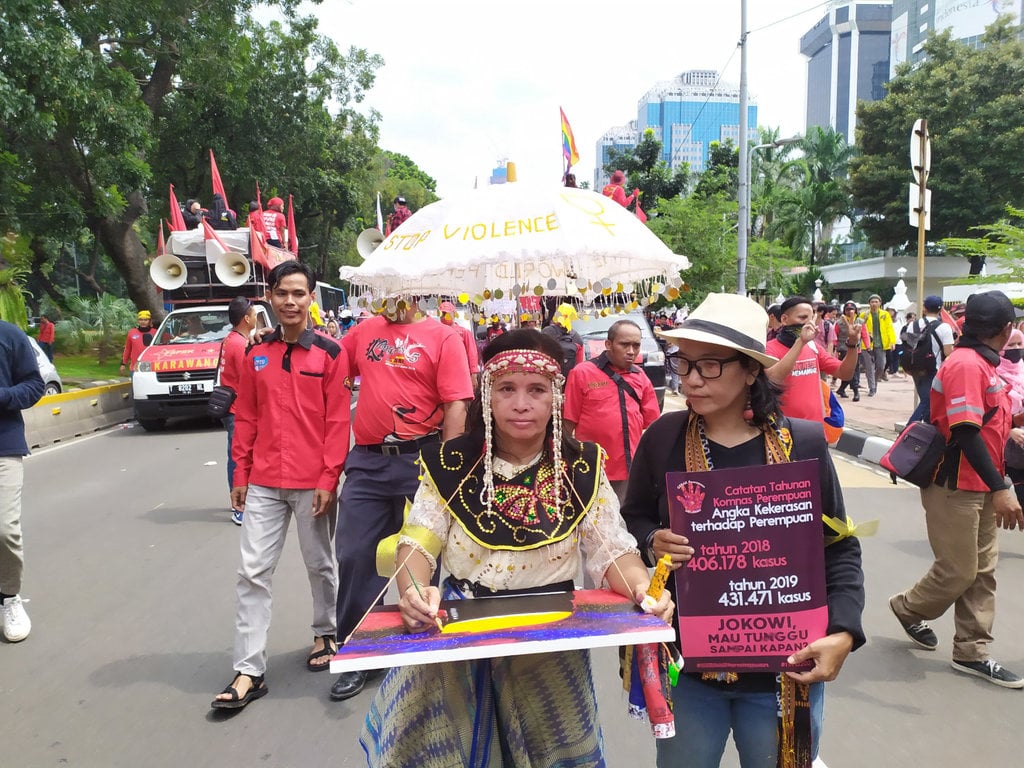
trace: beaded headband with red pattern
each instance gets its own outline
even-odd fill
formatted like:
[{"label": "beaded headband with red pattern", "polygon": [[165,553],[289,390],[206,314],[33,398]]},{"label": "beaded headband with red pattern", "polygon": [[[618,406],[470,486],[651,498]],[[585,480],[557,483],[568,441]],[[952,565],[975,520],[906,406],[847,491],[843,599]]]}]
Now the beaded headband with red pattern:
[{"label": "beaded headband with red pattern", "polygon": [[552,398],[551,424],[552,428],[551,455],[555,476],[555,498],[560,506],[568,502],[568,490],[563,480],[564,468],[561,451],[562,435],[562,410],[564,402],[562,388],[565,380],[558,362],[542,351],[531,349],[510,349],[497,354],[486,363],[482,373],[480,394],[485,430],[484,471],[482,497],[488,514],[492,514],[492,504],[495,493],[493,469],[494,441],[491,399],[491,385],[498,378],[517,373],[542,375],[551,382]]},{"label": "beaded headband with red pattern", "polygon": [[548,355],[538,350],[524,349],[513,349],[501,352],[489,360],[484,367],[484,371],[489,374],[491,379],[515,373],[523,373],[540,374],[554,381],[561,376],[560,364]]}]

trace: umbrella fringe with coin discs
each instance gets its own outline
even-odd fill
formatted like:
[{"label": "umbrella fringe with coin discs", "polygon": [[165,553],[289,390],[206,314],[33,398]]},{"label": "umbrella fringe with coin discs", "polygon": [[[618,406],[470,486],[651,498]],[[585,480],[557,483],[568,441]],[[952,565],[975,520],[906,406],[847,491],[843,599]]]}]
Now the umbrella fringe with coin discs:
[{"label": "umbrella fringe with coin discs", "polygon": [[349,282],[358,307],[391,315],[404,310],[408,296],[422,297],[420,307],[433,312],[442,299],[481,307],[485,302],[514,300],[525,306],[533,297],[556,296],[577,299],[586,311],[600,313],[627,312],[655,301],[661,296],[674,301],[685,288],[680,272],[690,266],[687,257],[675,254],[629,211],[608,198],[589,190],[553,186],[534,186],[516,182],[470,191],[424,206],[382,241],[359,267],[342,267],[339,276]]}]

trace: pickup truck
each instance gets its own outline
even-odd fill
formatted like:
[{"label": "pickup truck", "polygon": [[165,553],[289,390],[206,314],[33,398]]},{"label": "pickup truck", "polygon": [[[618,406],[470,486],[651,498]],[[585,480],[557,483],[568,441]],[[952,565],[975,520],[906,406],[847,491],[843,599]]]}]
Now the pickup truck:
[{"label": "pickup truck", "polygon": [[[141,353],[132,376],[134,415],[146,432],[162,429],[168,418],[205,416],[209,397],[216,382],[221,343],[232,329],[228,319],[228,304],[224,303],[178,308],[169,313],[156,331],[152,343]],[[268,305],[257,303],[257,329],[273,326],[273,322]]]}]

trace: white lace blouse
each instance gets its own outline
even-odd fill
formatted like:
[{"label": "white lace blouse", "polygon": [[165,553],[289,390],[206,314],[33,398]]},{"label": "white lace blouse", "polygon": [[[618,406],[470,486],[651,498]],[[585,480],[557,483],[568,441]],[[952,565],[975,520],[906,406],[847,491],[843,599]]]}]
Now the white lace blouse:
[{"label": "white lace blouse", "polygon": [[[490,550],[472,540],[448,511],[446,503],[429,477],[424,477],[413,501],[406,525],[424,527],[435,533],[442,545],[442,564],[456,578],[475,582],[494,590],[519,589],[576,578],[583,555],[587,571],[595,585],[603,584],[606,572],[614,560],[627,553],[639,554],[635,539],[627,530],[619,511],[618,500],[607,480],[602,467],[596,499],[572,533],[561,541],[524,551]],[[494,456],[493,467],[495,474],[507,479],[515,476],[528,466],[516,466]],[[437,566],[435,558],[413,539],[403,535],[398,543],[414,547],[426,556],[433,572]],[[538,455],[531,465],[540,459]]]}]

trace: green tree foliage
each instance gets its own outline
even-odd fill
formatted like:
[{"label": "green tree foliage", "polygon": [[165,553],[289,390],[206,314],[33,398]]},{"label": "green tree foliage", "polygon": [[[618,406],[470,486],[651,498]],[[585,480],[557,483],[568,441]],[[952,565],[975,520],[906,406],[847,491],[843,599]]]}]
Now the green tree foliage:
[{"label": "green tree foliage", "polygon": [[6,236],[0,238],[0,319],[14,324],[26,331],[28,324],[28,318],[23,285],[30,271],[28,265],[23,241],[10,231]]},{"label": "green tree foliage", "polygon": [[100,332],[97,341],[97,362],[101,365],[119,351],[119,346],[123,344],[125,332],[134,324],[136,313],[132,303],[125,299],[118,298],[108,293],[95,298],[85,298],[77,296],[69,297],[68,307],[78,327],[85,326],[95,328]]},{"label": "green tree foliage", "polygon": [[[751,154],[751,237],[762,236],[772,225],[778,208],[790,193],[807,181],[806,165],[802,159],[791,157],[797,148],[796,144],[787,144],[780,147],[765,147]],[[760,127],[758,144],[765,145],[777,141],[780,133],[778,128]]]},{"label": "green tree foliage", "polygon": [[709,153],[707,167],[701,174],[693,194],[699,198],[707,198],[717,195],[723,195],[736,197],[738,189],[738,169],[739,161],[738,150],[731,140],[724,142],[712,141],[709,146]]},{"label": "green tree foliage", "polygon": [[416,181],[426,190],[432,193],[436,193],[436,180],[422,170],[408,157],[400,153],[384,150],[382,153],[385,165],[387,178],[399,181]]},{"label": "green tree foliage", "polygon": [[979,257],[984,262],[990,259],[1007,269],[1008,273],[990,276],[981,280],[1004,282],[1011,281],[1024,282],[1024,209],[1008,206],[1006,210],[1006,216],[995,223],[971,228],[973,232],[981,233],[980,237],[946,238],[938,243],[952,252],[960,253],[969,257]]},{"label": "green tree foliage", "polygon": [[692,265],[683,274],[687,290],[683,299],[692,306],[696,306],[708,293],[735,290],[736,280],[736,233],[734,227],[737,204],[723,196],[707,199],[691,197],[663,201],[658,217],[648,222],[651,229],[675,252],[687,257]]},{"label": "green tree foliage", "polygon": [[652,213],[660,209],[660,200],[677,198],[686,191],[689,181],[689,169],[687,164],[680,165],[674,172],[665,161],[661,159],[663,144],[656,139],[653,129],[647,128],[641,140],[630,152],[622,152],[609,148],[607,163],[602,167],[609,175],[616,170],[625,171],[627,182],[627,194],[637,187],[641,192],[641,206],[645,212]]},{"label": "green tree foliage", "polygon": [[295,194],[302,257],[324,270],[335,230],[350,221],[371,191],[376,115],[361,115],[350,107],[370,86],[381,60],[355,48],[344,55],[316,31],[316,22],[296,15],[296,0],[274,2],[291,23],[258,27],[250,18],[255,0],[175,0],[102,0],[87,4],[6,0],[0,13],[0,197],[5,203],[0,215],[7,227],[60,242],[75,242],[84,228],[115,265],[134,304],[158,311],[161,305],[148,278],[146,259],[155,241],[156,219],[147,217],[151,201],[158,217],[167,216],[166,183],[175,183],[180,201],[190,196],[209,198],[208,148],[214,149],[231,205],[241,213],[260,180],[266,194]]},{"label": "green tree foliage", "polygon": [[858,106],[857,143],[861,153],[851,163],[851,187],[855,205],[866,213],[859,223],[877,248],[900,247],[916,236],[907,221],[907,187],[913,179],[909,165],[910,132],[916,119],[926,118],[932,139],[932,164],[929,185],[934,191],[930,238],[972,237],[972,226],[1000,219],[1006,205],[1024,203],[1024,132],[1021,128],[1021,116],[1024,112],[1024,44],[1020,28],[1004,16],[988,28],[978,48],[952,40],[948,31],[930,37],[924,48],[926,59],[915,65],[901,64],[884,100],[871,103],[863,102]]},{"label": "green tree foliage", "polygon": [[[827,260],[834,223],[844,216],[850,217],[853,213],[848,189],[847,168],[855,149],[846,142],[845,136],[831,128],[812,127],[797,146],[803,152],[803,158],[794,162],[789,170],[788,183],[777,188],[773,197],[769,220],[765,228],[766,235],[785,244],[796,258],[806,255],[811,265]],[[797,181],[802,170],[803,178]]]}]

